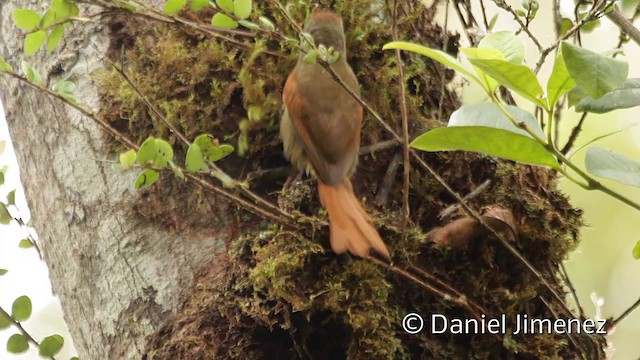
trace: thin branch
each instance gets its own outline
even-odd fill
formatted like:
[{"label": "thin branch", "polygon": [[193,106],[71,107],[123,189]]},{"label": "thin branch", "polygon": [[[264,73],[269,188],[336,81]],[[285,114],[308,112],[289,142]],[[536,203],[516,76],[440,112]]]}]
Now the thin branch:
[{"label": "thin branch", "polygon": [[583,124],[585,120],[589,113],[588,112],[584,112],[581,117],[577,125],[573,128],[571,132],[568,140],[564,147],[561,150],[562,153],[566,155],[571,149],[575,144],[575,142],[582,129]]},{"label": "thin branch", "polygon": [[[403,165],[403,184],[402,195],[403,193],[402,210],[403,219],[401,227],[402,239],[406,239],[406,232],[409,221],[410,213],[409,199],[410,183],[410,167],[409,144],[408,114],[404,76],[404,63],[399,49],[395,49],[398,72],[398,84],[400,92],[400,101],[402,125]],[[398,11],[397,0],[394,0],[392,20],[392,37],[394,41],[399,41],[397,25]]]},{"label": "thin branch", "polygon": [[533,42],[539,51],[543,51],[543,47],[535,36],[531,32],[526,24],[524,24],[518,15],[512,7],[503,0],[492,0],[498,7],[510,13],[514,18],[521,28],[528,36]]},{"label": "thin branch", "polygon": [[[482,184],[477,187],[472,191],[463,197],[463,199],[465,202],[480,194],[486,190],[491,183],[491,179],[486,179]],[[460,207],[460,203],[456,203],[446,208],[439,213],[438,217],[442,219],[450,215]]]},{"label": "thin branch", "polygon": [[[19,331],[29,342],[33,343],[36,347],[40,348],[40,343],[33,338],[24,328],[20,322],[16,320],[9,314],[0,306],[0,317],[5,317],[10,323],[16,327]],[[50,356],[49,359],[55,360],[55,356]]]},{"label": "thin branch", "polygon": [[632,39],[633,39],[636,44],[640,45],[640,30],[637,28],[628,20],[616,9],[615,9],[606,15],[614,23],[619,27],[622,32],[626,34]]},{"label": "thin branch", "polygon": [[616,326],[630,314],[635,310],[640,307],[640,298],[626,310],[617,318],[611,321],[610,324],[610,328],[612,328]]},{"label": "thin branch", "polygon": [[580,317],[582,319],[586,318],[585,317],[585,315],[577,294],[576,290],[573,285],[564,266],[564,265],[561,261],[560,266],[560,268],[563,279],[563,280],[567,285],[569,288],[573,298],[578,308]]}]

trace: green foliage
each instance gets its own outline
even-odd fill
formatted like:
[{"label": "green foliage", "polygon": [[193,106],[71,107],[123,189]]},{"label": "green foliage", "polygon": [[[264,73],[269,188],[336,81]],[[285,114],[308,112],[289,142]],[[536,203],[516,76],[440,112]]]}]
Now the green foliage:
[{"label": "green foliage", "polygon": [[211,20],[211,24],[212,26],[224,29],[234,29],[238,27],[238,22],[232,19],[232,18],[225,14],[221,13],[218,13],[213,16]]},{"label": "green foliage", "polygon": [[76,87],[75,83],[66,80],[62,80],[53,85],[52,90],[66,99],[72,102],[76,103],[78,101],[74,94],[75,88]]},{"label": "green foliage", "polygon": [[30,240],[26,239],[22,239],[21,241],[20,239],[19,246],[21,248],[25,248],[25,249],[33,247],[33,243]]},{"label": "green foliage", "polygon": [[156,159],[158,152],[158,148],[157,143],[155,138],[149,137],[140,147],[137,154],[137,162],[142,165],[149,165],[154,163]]},{"label": "green foliage", "polygon": [[216,0],[215,2],[219,8],[228,13],[233,13],[234,11],[234,4],[233,0]]},{"label": "green foliage", "polygon": [[187,171],[194,173],[201,170],[205,165],[204,158],[201,151],[200,146],[196,143],[192,143],[187,152],[185,164]]},{"label": "green foliage", "polygon": [[13,218],[10,214],[4,203],[0,202],[0,224],[4,225],[8,225],[13,219]]},{"label": "green foliage", "polygon": [[554,64],[552,72],[549,77],[547,84],[547,95],[549,108],[554,108],[558,100],[568,92],[575,87],[575,82],[568,72],[564,63],[561,52],[558,52]]},{"label": "green foliage", "polygon": [[517,64],[521,64],[524,59],[524,45],[520,39],[512,32],[508,31],[498,31],[500,32],[491,33],[487,35],[479,42],[478,47],[481,48],[492,48],[498,50],[505,56],[505,60]]},{"label": "green foliage", "polygon": [[209,0],[190,0],[189,3],[189,7],[191,10],[198,11],[203,9],[209,6]]},{"label": "green foliage", "polygon": [[233,0],[233,12],[235,16],[241,19],[245,19],[249,17],[251,13],[252,9],[252,0]]},{"label": "green foliage", "polygon": [[7,196],[7,205],[15,205],[15,190],[13,190],[9,192]]},{"label": "green foliage", "polygon": [[34,30],[39,25],[40,21],[40,15],[39,15],[33,11],[26,9],[17,9],[13,12],[12,16],[14,23],[21,29],[25,31],[30,32]]},{"label": "green foliage", "polygon": [[135,151],[131,149],[119,155],[119,162],[125,169],[129,168],[133,166],[136,160],[137,155]]},{"label": "green foliage", "polygon": [[593,174],[602,177],[615,180],[624,184],[640,187],[640,162],[629,158],[621,154],[599,147],[593,146],[586,149],[585,164],[588,171]]},{"label": "green foliage", "polygon": [[632,251],[632,255],[634,259],[639,260],[640,260],[640,240],[638,241],[637,241]]},{"label": "green foliage", "polygon": [[26,56],[30,56],[37,52],[40,47],[44,44],[47,38],[47,33],[43,30],[39,30],[34,32],[30,33],[25,36],[24,47],[24,52]]},{"label": "green foliage", "polygon": [[580,92],[577,102],[575,105],[575,110],[579,112],[604,113],[616,110],[640,106],[640,78],[631,78],[624,81],[622,86],[607,93],[598,99],[594,99],[581,89],[576,89],[576,92]]},{"label": "green foliage", "polygon": [[62,37],[64,33],[64,26],[62,25],[58,25],[53,28],[49,34],[49,36],[47,42],[47,50],[48,52],[52,52],[56,47],[62,38]]},{"label": "green foliage", "polygon": [[43,357],[52,357],[56,355],[61,349],[64,344],[64,339],[61,335],[56,334],[45,337],[40,343],[39,355]]},{"label": "green foliage", "polygon": [[32,304],[30,298],[27,296],[21,296],[14,300],[12,307],[12,311],[11,315],[14,320],[22,322],[27,320],[30,318],[32,311]]},{"label": "green foliage", "polygon": [[163,9],[164,14],[172,15],[178,13],[181,9],[185,7],[186,5],[187,0],[168,0],[165,5]]},{"label": "green foliage", "polygon": [[[8,273],[8,270],[0,268],[0,276],[2,276]],[[2,324],[5,324],[1,321],[5,320],[7,320],[3,318],[5,317],[0,317],[0,329],[4,328]]]},{"label": "green foliage", "polygon": [[159,174],[156,170],[150,169],[145,169],[138,177],[136,181],[134,186],[136,190],[138,190],[142,188],[150,186],[154,183],[159,179]]},{"label": "green foliage", "polygon": [[12,67],[8,64],[6,62],[4,58],[0,56],[0,72],[12,71]]},{"label": "green foliage", "polygon": [[29,345],[27,339],[21,334],[13,334],[7,341],[6,349],[10,353],[15,354],[19,354],[25,352],[29,349]]},{"label": "green foliage", "polygon": [[623,85],[628,76],[628,63],[602,55],[596,53],[567,42],[562,42],[561,50],[565,65],[569,73],[578,86],[589,94],[592,98],[597,99]]},{"label": "green foliage", "polygon": [[26,78],[31,81],[37,84],[37,85],[44,86],[44,83],[42,77],[39,72],[35,69],[28,63],[26,61],[22,61],[21,66]]}]

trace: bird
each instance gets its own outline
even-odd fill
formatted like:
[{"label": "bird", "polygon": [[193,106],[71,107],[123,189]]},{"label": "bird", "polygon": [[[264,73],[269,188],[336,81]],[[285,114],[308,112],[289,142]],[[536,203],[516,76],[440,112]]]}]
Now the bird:
[{"label": "bird", "polygon": [[[283,93],[284,110],[280,121],[280,136],[283,140],[284,154],[298,171],[309,173],[317,179],[317,186],[320,202],[326,208],[329,219],[331,248],[337,254],[349,253],[364,258],[369,257],[371,248],[386,259],[390,259],[389,251],[370,218],[355,195],[350,179],[357,167],[363,111],[360,105],[332,76],[324,67],[317,63],[304,62],[305,53],[301,53],[296,65],[285,82]],[[342,18],[332,11],[315,9],[305,24],[304,31],[312,36],[315,44],[333,48],[338,54],[338,59],[330,65],[350,90],[359,95],[360,91],[356,76],[347,61],[345,39]]]}]

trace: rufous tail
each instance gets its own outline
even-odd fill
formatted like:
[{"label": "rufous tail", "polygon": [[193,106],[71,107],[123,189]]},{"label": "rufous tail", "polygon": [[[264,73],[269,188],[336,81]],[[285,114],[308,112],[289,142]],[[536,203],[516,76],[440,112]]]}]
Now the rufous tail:
[{"label": "rufous tail", "polygon": [[350,181],[346,178],[342,183],[335,185],[327,185],[318,180],[318,191],[321,202],[328,212],[330,227],[330,243],[333,251],[338,254],[348,251],[355,255],[362,257],[368,257],[371,248],[379,254],[390,260],[390,254],[378,232],[372,224],[370,218],[363,208],[353,192]]}]

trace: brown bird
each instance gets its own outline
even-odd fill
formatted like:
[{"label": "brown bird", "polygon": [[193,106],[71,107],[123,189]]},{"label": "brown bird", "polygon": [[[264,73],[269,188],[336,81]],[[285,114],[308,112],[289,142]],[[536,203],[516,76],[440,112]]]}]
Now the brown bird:
[{"label": "brown bird", "polygon": [[[304,53],[299,58],[296,66],[286,81],[283,94],[284,110],[280,126],[280,134],[283,140],[285,155],[298,170],[310,172],[317,178],[319,198],[328,211],[330,226],[330,243],[334,252],[340,254],[348,251],[360,257],[367,257],[371,248],[386,258],[390,258],[389,251],[354,193],[349,179],[356,169],[360,140],[360,132],[363,116],[363,109],[353,97],[319,64],[309,64],[303,61]],[[345,37],[341,17],[332,12],[315,10],[304,28],[313,38],[316,45],[331,47],[339,53],[339,59],[330,66],[352,91],[359,94],[359,86],[356,78],[346,59]]]}]

